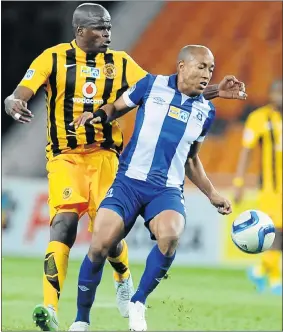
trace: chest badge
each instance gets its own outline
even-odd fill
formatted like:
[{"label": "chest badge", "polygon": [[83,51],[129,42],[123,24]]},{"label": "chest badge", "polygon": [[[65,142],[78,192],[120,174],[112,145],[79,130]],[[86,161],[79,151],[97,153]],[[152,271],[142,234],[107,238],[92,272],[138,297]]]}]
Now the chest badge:
[{"label": "chest badge", "polygon": [[112,64],[106,64],[103,68],[103,72],[106,77],[106,78],[110,79],[114,79],[116,75],[116,69],[114,65]]}]

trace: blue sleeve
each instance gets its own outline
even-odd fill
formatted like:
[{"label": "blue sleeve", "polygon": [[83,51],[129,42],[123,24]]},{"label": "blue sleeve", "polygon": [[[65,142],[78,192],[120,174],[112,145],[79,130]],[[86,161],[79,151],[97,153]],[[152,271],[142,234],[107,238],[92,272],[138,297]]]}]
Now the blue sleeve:
[{"label": "blue sleeve", "polygon": [[215,109],[213,105],[212,108],[209,112],[208,116],[204,123],[202,131],[197,141],[200,142],[204,141],[205,137],[207,134],[215,118]]},{"label": "blue sleeve", "polygon": [[140,80],[126,91],[124,92],[123,97],[124,100],[128,107],[134,107],[141,104],[146,92],[147,91],[150,79],[151,74],[147,74],[145,77]]}]

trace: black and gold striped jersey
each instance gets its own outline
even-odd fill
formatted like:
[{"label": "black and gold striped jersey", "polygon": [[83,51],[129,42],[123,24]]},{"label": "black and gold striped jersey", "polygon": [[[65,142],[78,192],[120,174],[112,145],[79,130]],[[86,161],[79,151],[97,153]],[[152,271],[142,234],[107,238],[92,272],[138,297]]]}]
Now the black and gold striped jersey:
[{"label": "black and gold striped jersey", "polygon": [[51,151],[55,155],[75,148],[79,145],[95,143],[99,147],[121,151],[123,144],[122,134],[117,121],[103,125],[99,124],[92,125],[88,124],[77,129],[70,125],[74,118],[87,111],[94,111],[101,106],[107,103],[111,103],[121,96],[124,91],[147,74],[126,52],[108,49],[106,53],[100,53],[96,54],[86,53],[77,46],[75,39],[71,42],[57,45],[46,50],[33,61],[23,79],[18,85],[30,88],[35,95],[40,86],[44,85],[46,94],[47,116],[47,152]]},{"label": "black and gold striped jersey", "polygon": [[267,105],[257,109],[249,115],[245,124],[243,139],[242,143],[244,147],[251,149],[258,145],[260,149],[260,165],[259,184],[260,190],[266,193],[282,193],[282,115],[279,111],[274,109],[272,105]]}]

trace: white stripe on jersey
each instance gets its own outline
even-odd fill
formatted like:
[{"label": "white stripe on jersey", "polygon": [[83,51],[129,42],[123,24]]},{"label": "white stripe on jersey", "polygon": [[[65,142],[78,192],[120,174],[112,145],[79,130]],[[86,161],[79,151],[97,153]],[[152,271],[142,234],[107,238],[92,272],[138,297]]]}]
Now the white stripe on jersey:
[{"label": "white stripe on jersey", "polygon": [[[169,106],[175,94],[175,90],[167,88],[169,77],[161,76],[158,75],[152,87],[151,92],[145,104],[144,113],[145,111],[143,124],[140,132],[135,150],[128,168],[125,174],[126,176],[140,180],[146,180],[151,167],[155,152],[156,147],[164,120],[168,112]],[[165,102],[163,105],[154,103],[154,97],[157,97],[161,95]]]},{"label": "white stripe on jersey", "polygon": [[[180,180],[180,178],[185,178],[185,172],[184,165],[187,159],[188,154],[192,145],[188,143],[188,136],[193,135],[195,130],[198,130],[197,126],[202,127],[202,123],[199,124],[195,122],[188,121],[188,123],[184,134],[177,147],[176,152],[172,160],[169,170],[168,170],[166,186],[170,187],[175,186]],[[190,116],[191,118],[196,117],[199,110],[200,109],[196,108],[197,102],[192,103],[192,111]],[[207,101],[203,97],[203,103],[202,108],[205,108],[206,105],[209,110],[210,108]]]}]

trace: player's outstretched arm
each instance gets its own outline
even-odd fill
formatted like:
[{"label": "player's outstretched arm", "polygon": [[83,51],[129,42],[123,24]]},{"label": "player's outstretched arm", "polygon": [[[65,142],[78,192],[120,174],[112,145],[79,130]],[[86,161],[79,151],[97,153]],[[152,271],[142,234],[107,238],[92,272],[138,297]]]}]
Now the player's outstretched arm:
[{"label": "player's outstretched arm", "polygon": [[212,205],[213,205],[217,208],[219,213],[224,215],[232,213],[231,203],[226,199],[219,194],[207,176],[200,159],[198,155],[201,146],[201,142],[195,142],[192,147],[189,157],[185,166],[185,171],[186,175],[209,199]]},{"label": "player's outstretched arm", "polygon": [[129,107],[126,103],[124,99],[123,94],[121,97],[116,100],[113,104],[109,104],[102,106],[102,108],[105,112],[107,116],[107,121],[111,121],[120,117],[124,115],[134,108],[136,107]]},{"label": "player's outstretched arm", "polygon": [[75,129],[88,123],[92,124],[99,123],[104,123],[109,122],[124,115],[125,114],[130,110],[134,108],[135,107],[128,107],[124,101],[123,96],[121,96],[118,100],[111,104],[107,104],[102,106],[97,110],[94,112],[85,112],[71,122],[70,125],[75,127]]},{"label": "player's outstretched arm", "polygon": [[51,73],[52,65],[52,56],[50,50],[50,48],[39,55],[31,64],[25,75],[13,93],[13,94],[6,98],[4,102],[5,104],[5,109],[6,113],[12,117],[17,121],[21,123],[29,123],[33,117],[32,113],[27,107],[27,103],[30,99],[36,93],[40,86],[45,83],[48,79]]},{"label": "player's outstretched arm", "polygon": [[33,115],[31,112],[27,107],[27,103],[33,95],[33,91],[30,89],[26,87],[22,86],[18,86],[13,93],[13,94],[7,97],[4,102],[5,108],[5,112],[15,120],[21,123],[28,123],[30,122]]},{"label": "player's outstretched arm", "polygon": [[223,78],[223,79],[219,84],[209,85],[206,87],[203,93],[205,99],[209,100],[212,99],[219,97],[219,98],[230,99],[235,99],[244,100],[247,98],[247,94],[245,92],[245,84],[237,79],[234,75],[228,75]]}]

